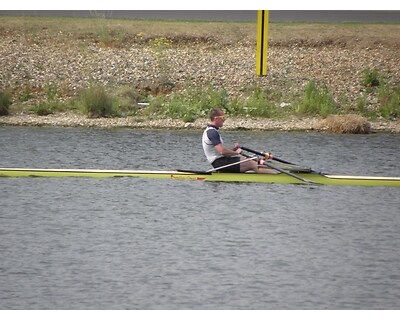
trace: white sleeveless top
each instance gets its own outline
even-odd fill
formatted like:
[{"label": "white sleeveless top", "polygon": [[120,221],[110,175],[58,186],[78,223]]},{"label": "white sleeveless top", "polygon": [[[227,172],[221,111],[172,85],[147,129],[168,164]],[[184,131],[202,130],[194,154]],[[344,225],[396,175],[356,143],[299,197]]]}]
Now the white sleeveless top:
[{"label": "white sleeveless top", "polygon": [[207,159],[210,164],[216,160],[217,159],[223,156],[217,152],[214,146],[219,144],[223,144],[223,141],[221,136],[220,135],[218,128],[214,126],[209,124],[205,130],[204,130],[202,138],[202,144],[205,155]]}]

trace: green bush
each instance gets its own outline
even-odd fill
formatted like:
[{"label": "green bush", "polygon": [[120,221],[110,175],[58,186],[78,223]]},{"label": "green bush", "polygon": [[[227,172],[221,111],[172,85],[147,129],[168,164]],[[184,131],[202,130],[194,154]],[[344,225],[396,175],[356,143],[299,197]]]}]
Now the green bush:
[{"label": "green bush", "polygon": [[319,115],[323,117],[327,117],[328,115],[337,113],[337,105],[332,95],[331,95],[326,87],[322,89],[318,88],[314,81],[310,81],[306,86],[302,95],[296,105],[295,109],[297,113],[303,114],[315,116],[315,115]]},{"label": "green bush", "polygon": [[64,106],[65,105],[60,102],[56,101],[48,101],[44,102],[44,101],[37,105],[30,108],[31,111],[40,116],[45,116],[62,110]]},{"label": "green bush", "polygon": [[56,101],[60,95],[59,90],[56,85],[52,84],[47,84],[44,88],[44,92],[46,96],[47,101]]},{"label": "green bush", "polygon": [[32,89],[30,85],[28,84],[27,83],[19,93],[18,97],[18,101],[23,102],[27,101],[32,98]]},{"label": "green bush", "polygon": [[92,118],[107,117],[115,115],[113,107],[113,101],[112,97],[108,95],[103,86],[95,86],[89,88],[82,91],[79,96],[83,111],[87,116]]},{"label": "green bush", "polygon": [[[357,108],[359,112],[371,118],[382,117],[388,120],[394,120],[400,117],[400,86],[391,84],[390,81],[385,81],[385,78],[389,79],[390,77],[379,73],[376,69],[365,69],[363,75],[362,84],[367,88],[363,96],[359,97],[357,101]],[[368,109],[367,105],[370,100],[371,105]]]},{"label": "green bush", "polygon": [[367,112],[367,100],[365,96],[361,96],[356,99],[356,108],[359,113],[363,114]]},{"label": "green bush", "polygon": [[205,88],[194,88],[187,86],[183,91],[175,93],[170,96],[165,98],[159,105],[159,108],[155,111],[162,116],[174,118],[179,118],[187,122],[191,122],[200,117],[206,116],[211,108],[215,107],[219,107],[229,111],[229,102],[228,95],[225,89],[219,90],[215,89],[212,85],[209,85]]},{"label": "green bush", "polygon": [[143,102],[148,102],[148,95],[146,91],[141,92],[137,89],[133,87],[128,86],[124,86],[119,88],[113,88],[113,93],[114,99],[113,103],[114,107],[114,112],[121,116],[129,116],[136,115],[138,111],[139,107],[138,108],[138,103]]},{"label": "green bush", "polygon": [[9,114],[9,107],[11,104],[11,96],[8,92],[4,92],[0,90],[0,116],[7,115]]},{"label": "green bush", "polygon": [[394,87],[393,88],[383,85],[378,88],[377,92],[377,96],[380,103],[380,107],[378,109],[378,113],[384,118],[389,120],[396,119],[400,117],[400,86]]},{"label": "green bush", "polygon": [[62,109],[64,105],[63,103],[59,101],[59,90],[56,85],[51,84],[47,84],[44,88],[45,98],[39,104],[34,106],[29,109],[40,116],[47,116],[45,115],[53,114],[54,112],[62,110]]},{"label": "green bush", "polygon": [[376,87],[380,85],[380,77],[379,73],[377,69],[366,69],[363,71],[362,84],[363,86],[368,87]]},{"label": "green bush", "polygon": [[279,107],[272,101],[272,97],[270,97],[270,92],[259,87],[256,87],[252,93],[246,98],[244,100],[242,104],[242,109],[240,113],[241,114],[257,117],[271,118],[278,116],[283,113],[283,109]]}]

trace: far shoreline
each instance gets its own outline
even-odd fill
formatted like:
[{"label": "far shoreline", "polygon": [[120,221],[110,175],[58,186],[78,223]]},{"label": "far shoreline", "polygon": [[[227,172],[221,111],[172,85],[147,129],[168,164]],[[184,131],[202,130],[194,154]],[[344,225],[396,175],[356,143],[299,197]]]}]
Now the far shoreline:
[{"label": "far shoreline", "polygon": [[[45,116],[39,116],[35,114],[14,114],[0,117],[0,126],[50,127],[71,127],[111,129],[116,128],[145,129],[184,130],[201,130],[207,125],[208,119],[198,119],[193,122],[185,122],[179,119],[148,119],[141,117],[127,116],[129,117],[101,118],[89,118],[86,116],[74,113],[56,113]],[[325,119],[317,117],[305,117],[301,118],[293,117],[282,119],[258,118],[232,117],[227,120],[223,128],[224,130],[239,131],[281,131],[326,132],[330,132],[325,123]],[[400,133],[400,121],[373,120],[375,121],[368,121],[371,127],[370,133]]]}]

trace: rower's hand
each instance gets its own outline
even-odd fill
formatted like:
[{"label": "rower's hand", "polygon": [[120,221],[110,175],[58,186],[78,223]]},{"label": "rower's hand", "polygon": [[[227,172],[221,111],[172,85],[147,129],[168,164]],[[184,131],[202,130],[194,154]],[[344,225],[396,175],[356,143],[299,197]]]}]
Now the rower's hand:
[{"label": "rower's hand", "polygon": [[233,148],[233,151],[237,153],[237,154],[241,154],[242,153],[242,149],[241,149],[239,144],[235,144]]}]

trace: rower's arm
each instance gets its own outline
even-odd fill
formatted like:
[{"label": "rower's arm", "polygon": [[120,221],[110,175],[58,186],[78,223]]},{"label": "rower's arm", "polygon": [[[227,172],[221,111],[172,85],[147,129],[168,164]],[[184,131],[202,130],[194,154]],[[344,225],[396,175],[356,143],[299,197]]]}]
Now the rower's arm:
[{"label": "rower's arm", "polygon": [[239,148],[235,150],[227,148],[221,144],[219,144],[214,146],[218,153],[219,153],[224,156],[236,156],[240,154],[241,150],[240,148]]}]

